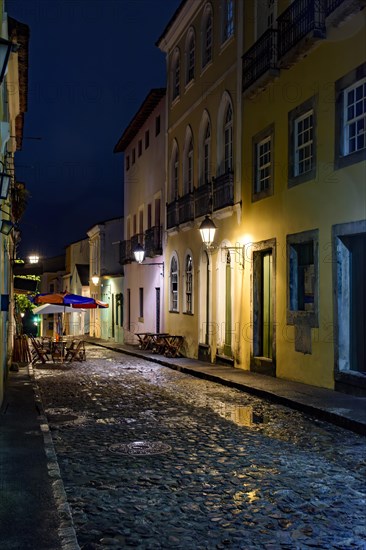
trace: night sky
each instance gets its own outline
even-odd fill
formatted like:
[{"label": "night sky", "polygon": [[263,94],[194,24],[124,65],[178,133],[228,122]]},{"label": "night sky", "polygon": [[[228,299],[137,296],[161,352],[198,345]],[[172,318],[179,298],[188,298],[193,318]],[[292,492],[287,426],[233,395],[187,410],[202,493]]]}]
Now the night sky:
[{"label": "night sky", "polygon": [[123,215],[123,155],[113,153],[113,148],[150,89],[166,85],[165,55],[154,45],[182,0],[7,0],[6,9],[8,15],[30,26],[28,111],[25,115],[23,150],[16,154],[16,172],[18,181],[24,181],[30,194],[27,210],[20,223],[22,238],[18,255],[25,259],[32,251],[47,257],[62,254],[68,244],[87,237],[86,231],[98,222]]}]

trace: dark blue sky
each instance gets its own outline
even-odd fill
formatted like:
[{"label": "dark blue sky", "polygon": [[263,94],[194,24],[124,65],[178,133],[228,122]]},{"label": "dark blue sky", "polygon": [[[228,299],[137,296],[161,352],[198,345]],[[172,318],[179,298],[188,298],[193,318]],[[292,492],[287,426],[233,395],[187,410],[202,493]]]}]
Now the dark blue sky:
[{"label": "dark blue sky", "polygon": [[16,155],[17,179],[25,182],[31,196],[20,226],[22,233],[20,256],[25,257],[35,250],[45,257],[62,253],[67,244],[86,237],[86,231],[97,222],[123,215],[122,171],[122,154],[113,154],[113,147],[150,89],[166,85],[165,55],[154,45],[179,4],[181,0],[7,0],[7,11],[10,16],[30,26],[30,34],[28,111],[25,116],[23,150]]}]

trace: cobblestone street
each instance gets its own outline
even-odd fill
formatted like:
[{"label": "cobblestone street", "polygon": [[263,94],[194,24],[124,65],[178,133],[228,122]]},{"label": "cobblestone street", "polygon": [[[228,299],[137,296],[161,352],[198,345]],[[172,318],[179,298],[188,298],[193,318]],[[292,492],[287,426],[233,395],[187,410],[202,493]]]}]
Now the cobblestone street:
[{"label": "cobblestone street", "polygon": [[80,547],[84,550],[133,547],[143,549],[246,549],[366,548],[365,438],[349,431],[308,417],[303,414],[220,385],[195,378],[153,363],[94,346],[87,346],[87,362],[58,365],[36,365],[35,375],[49,424]]}]

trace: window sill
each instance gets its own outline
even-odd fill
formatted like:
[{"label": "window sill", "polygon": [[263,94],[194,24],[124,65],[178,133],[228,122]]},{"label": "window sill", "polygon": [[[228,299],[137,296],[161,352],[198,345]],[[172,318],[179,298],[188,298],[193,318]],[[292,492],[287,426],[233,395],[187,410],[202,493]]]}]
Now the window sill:
[{"label": "window sill", "polygon": [[179,311],[177,310],[169,310],[169,313],[175,314],[179,314]]},{"label": "window sill", "polygon": [[190,316],[194,316],[194,313],[190,312],[186,312],[188,311],[182,313],[185,315]]},{"label": "window sill", "polygon": [[335,162],[334,168],[336,169],[340,169],[366,160],[366,148],[347,155],[336,157]]},{"label": "window sill", "polygon": [[234,33],[226,39],[221,43],[220,50],[219,54],[222,55],[221,54],[230,44],[234,42],[235,35]]},{"label": "window sill", "polygon": [[289,177],[288,182],[288,188],[296,187],[296,186],[306,182],[308,181],[315,180],[316,178],[316,171],[314,167],[313,169],[303,174],[296,176]]},{"label": "window sill", "polygon": [[256,202],[269,197],[272,196],[273,196],[273,190],[271,187],[270,189],[256,193],[253,193],[252,196],[252,202]]}]

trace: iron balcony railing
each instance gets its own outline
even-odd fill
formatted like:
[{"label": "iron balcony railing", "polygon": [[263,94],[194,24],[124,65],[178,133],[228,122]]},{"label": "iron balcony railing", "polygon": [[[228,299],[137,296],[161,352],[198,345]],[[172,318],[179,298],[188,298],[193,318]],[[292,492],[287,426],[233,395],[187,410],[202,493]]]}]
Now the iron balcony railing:
[{"label": "iron balcony railing", "polygon": [[214,179],[213,184],[213,211],[218,210],[234,204],[234,176],[233,172],[229,172]]},{"label": "iron balcony railing", "polygon": [[144,234],[142,233],[138,234],[136,234],[131,237],[131,255],[133,255],[133,253],[139,243],[142,246],[144,246]]},{"label": "iron balcony railing", "polygon": [[314,37],[325,38],[325,22],[324,5],[323,0],[296,0],[277,18],[278,28],[278,57],[281,58],[301,40],[311,33]]},{"label": "iron balcony railing", "polygon": [[128,263],[130,263],[132,260],[131,245],[131,241],[129,240],[125,240],[120,243],[120,262],[122,265]]},{"label": "iron balcony railing", "polygon": [[178,216],[178,204],[177,200],[173,200],[173,201],[167,204],[167,229],[171,229],[179,225]]},{"label": "iron balcony railing", "polygon": [[185,223],[194,220],[194,194],[191,192],[186,194],[178,199],[178,218],[179,224]]},{"label": "iron balcony railing", "polygon": [[253,84],[263,75],[268,72],[273,71],[277,69],[277,29],[268,29],[242,57],[243,70],[242,83],[242,88],[243,92],[249,88]]},{"label": "iron balcony railing", "polygon": [[161,226],[153,226],[145,231],[145,255],[148,257],[153,257],[162,254],[162,230]]},{"label": "iron balcony railing", "polygon": [[194,209],[195,217],[203,216],[210,212],[211,209],[210,206],[212,204],[211,189],[211,183],[207,183],[195,189],[194,194]]}]

